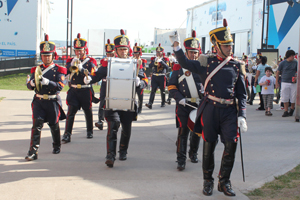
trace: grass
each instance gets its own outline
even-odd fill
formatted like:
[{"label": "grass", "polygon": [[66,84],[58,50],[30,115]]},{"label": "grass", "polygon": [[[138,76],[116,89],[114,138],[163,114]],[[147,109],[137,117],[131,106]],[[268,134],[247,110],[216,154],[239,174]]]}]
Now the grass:
[{"label": "grass", "polygon": [[300,165],[297,166],[297,167],[283,175],[275,177],[274,176],[275,180],[272,181],[264,184],[261,188],[256,189],[246,194],[250,199],[254,200],[261,199],[259,200],[276,199],[291,199],[300,200]]},{"label": "grass", "polygon": [[4,98],[6,97],[0,97],[0,103]]},{"label": "grass", "polygon": [[[0,89],[11,90],[28,90],[26,83],[27,75],[29,75],[24,73],[20,73],[18,74],[8,75],[0,77]],[[100,89],[100,85],[93,85],[93,88],[96,93],[98,93]],[[66,85],[63,89],[64,92],[68,91],[69,89],[68,85]],[[151,91],[149,90],[144,90],[145,95],[146,94],[150,94]],[[156,93],[156,94],[160,94],[160,90],[158,89]]]}]

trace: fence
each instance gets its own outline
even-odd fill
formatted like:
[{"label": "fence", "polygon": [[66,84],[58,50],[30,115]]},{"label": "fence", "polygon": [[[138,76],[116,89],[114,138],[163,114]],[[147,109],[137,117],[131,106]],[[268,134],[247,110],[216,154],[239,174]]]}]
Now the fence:
[{"label": "fence", "polygon": [[32,66],[35,66],[37,63],[37,55],[32,55],[28,56],[16,57],[0,58],[0,76],[1,76],[18,73],[22,73],[29,72]]}]

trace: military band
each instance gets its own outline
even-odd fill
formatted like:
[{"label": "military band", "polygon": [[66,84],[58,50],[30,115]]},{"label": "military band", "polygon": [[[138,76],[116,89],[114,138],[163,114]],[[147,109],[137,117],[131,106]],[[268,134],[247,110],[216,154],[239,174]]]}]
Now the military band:
[{"label": "military band", "polygon": [[56,51],[55,43],[50,41],[47,34],[44,41],[40,43],[40,51],[41,57],[43,64],[37,67],[33,67],[31,70],[31,77],[27,84],[28,90],[34,90],[35,94],[31,105],[32,109],[32,115],[33,125],[31,131],[31,138],[30,147],[27,156],[24,158],[29,161],[38,159],[38,150],[40,145],[41,131],[45,122],[47,122],[50,128],[52,136],[53,142],[53,149],[52,153],[56,154],[60,153],[61,142],[60,139],[60,131],[59,120],[62,120],[66,118],[64,111],[62,109],[62,103],[60,98],[59,93],[63,88],[65,84],[65,75],[67,72],[66,68],[65,68],[53,63],[53,59],[57,56]]}]

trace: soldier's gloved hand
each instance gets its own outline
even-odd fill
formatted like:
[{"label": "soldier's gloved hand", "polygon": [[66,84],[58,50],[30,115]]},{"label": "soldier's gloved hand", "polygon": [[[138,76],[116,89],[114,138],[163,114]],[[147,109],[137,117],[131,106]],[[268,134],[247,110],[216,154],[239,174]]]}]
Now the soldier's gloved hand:
[{"label": "soldier's gloved hand", "polygon": [[[174,47],[179,45],[180,41],[180,37],[177,31],[175,31],[170,34],[172,35],[169,35],[169,39],[170,39],[172,45],[170,46]],[[174,45],[175,42],[179,43]]]},{"label": "soldier's gloved hand", "polygon": [[141,82],[139,77],[136,77],[136,87],[137,87],[140,85],[140,81]]},{"label": "soldier's gloved hand", "polygon": [[82,63],[79,63],[78,66],[79,71],[81,71],[83,68]]},{"label": "soldier's gloved hand", "polygon": [[91,81],[93,79],[89,76],[85,76],[84,78],[84,82],[87,86]]},{"label": "soldier's gloved hand", "polygon": [[242,133],[248,132],[247,131],[247,126],[246,119],[244,117],[240,116],[238,118],[238,128],[239,126]]},{"label": "soldier's gloved hand", "polygon": [[33,78],[30,82],[30,85],[33,87],[35,87],[35,82]]},{"label": "soldier's gloved hand", "polygon": [[179,103],[180,104],[184,106],[185,106],[186,102],[186,99],[184,98],[180,100]]},{"label": "soldier's gloved hand", "polygon": [[48,85],[49,83],[49,79],[46,78],[42,76],[41,86],[42,85]]},{"label": "soldier's gloved hand", "polygon": [[76,57],[74,58],[73,58],[71,62],[71,66],[74,66],[76,64],[74,63],[80,60]]}]

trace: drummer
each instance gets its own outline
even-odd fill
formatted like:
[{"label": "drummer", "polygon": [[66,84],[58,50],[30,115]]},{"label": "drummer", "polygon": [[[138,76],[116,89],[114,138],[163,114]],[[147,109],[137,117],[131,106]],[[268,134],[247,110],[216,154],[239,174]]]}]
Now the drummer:
[{"label": "drummer", "polygon": [[[106,89],[106,78],[105,78],[103,79],[102,79],[100,91],[100,103],[98,113],[98,122],[95,123],[95,126],[98,127],[99,130],[103,130],[104,116],[105,101]],[[112,43],[110,43],[110,38],[109,40],[108,38],[107,43],[105,46],[106,56],[107,57],[100,60],[100,66],[98,67],[101,67],[103,63],[106,63],[107,65],[107,61],[108,57],[114,57],[115,55],[115,45]]]},{"label": "drummer", "polygon": [[[117,135],[118,130],[121,124],[122,128],[119,149],[119,160],[123,161],[127,159],[127,151],[131,134],[132,121],[136,121],[137,117],[137,112],[123,111],[119,111],[105,110],[105,117],[108,124],[107,135],[107,153],[106,160],[105,164],[111,168],[113,167],[116,155]],[[130,48],[128,36],[124,34],[126,33],[121,28],[121,35],[119,35],[114,38],[114,42],[116,50],[116,57],[123,59],[129,59],[128,54]],[[107,69],[108,61],[102,63],[102,66],[98,70],[94,76],[90,76],[84,78],[85,84],[91,84],[99,81],[107,76]],[[144,87],[148,84],[143,80],[138,77],[136,79],[136,87]],[[142,69],[140,69],[139,74],[144,74]]]},{"label": "drummer", "polygon": [[[176,101],[176,126],[178,129],[178,133],[176,145],[177,145],[176,154],[177,152],[177,169],[180,171],[185,170],[186,160],[187,142],[190,130],[188,127],[189,114],[198,107],[198,104],[200,100],[201,91],[201,87],[200,76],[187,70],[182,68],[177,62],[173,67],[173,72],[170,79],[168,89],[171,95]],[[196,36],[196,32],[194,30],[191,37],[184,40],[184,45],[186,50],[185,54],[189,60],[197,60],[199,55],[201,51],[199,40]],[[190,144],[189,157],[192,163],[198,163],[197,153],[199,145],[201,134],[199,133],[195,133],[191,131],[190,138]]]}]

